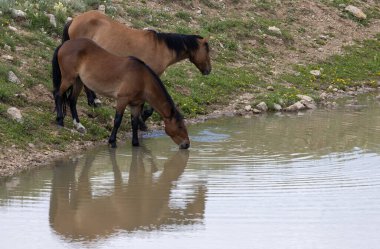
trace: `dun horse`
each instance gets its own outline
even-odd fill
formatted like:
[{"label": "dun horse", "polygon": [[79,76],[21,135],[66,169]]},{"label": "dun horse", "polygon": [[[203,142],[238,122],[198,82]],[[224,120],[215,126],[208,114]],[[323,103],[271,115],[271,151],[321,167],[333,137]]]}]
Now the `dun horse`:
[{"label": "dun horse", "polygon": [[[135,147],[139,145],[138,136],[138,119],[141,112],[143,103],[148,102],[163,118],[166,132],[181,149],[187,149],[190,145],[187,130],[182,116],[177,109],[172,99],[158,76],[142,61],[134,57],[119,57],[109,53],[100,47],[94,42],[88,39],[82,38],[68,41],[58,47],[55,51],[52,62],[53,73],[54,95],[56,107],[58,125],[63,126],[64,112],[67,101],[69,104],[73,118],[74,126],[85,129],[80,123],[76,108],[76,102],[84,84],[90,89],[110,98],[115,98],[117,102],[114,126],[109,141],[112,147],[116,147],[116,135],[121,122],[126,107],[130,106],[132,117],[132,143]],[[71,90],[69,95],[65,93],[70,89]]]},{"label": "dun horse", "polygon": [[[188,59],[199,69],[202,74],[206,75],[211,72],[211,65],[209,51],[208,39],[202,37],[197,35],[189,35],[170,33],[161,33],[151,30],[141,30],[130,28],[125,25],[120,23],[97,11],[88,11],[76,17],[71,21],[67,23],[64,29],[62,43],[70,39],[87,38],[93,40],[100,46],[109,52],[119,56],[133,56],[138,58],[145,62],[159,76],[164,72],[166,68],[175,63],[183,60]],[[88,90],[85,85],[85,89],[87,96],[89,105],[96,105],[100,102],[92,91]],[[144,120],[150,116],[152,112],[147,112],[143,118]]]}]

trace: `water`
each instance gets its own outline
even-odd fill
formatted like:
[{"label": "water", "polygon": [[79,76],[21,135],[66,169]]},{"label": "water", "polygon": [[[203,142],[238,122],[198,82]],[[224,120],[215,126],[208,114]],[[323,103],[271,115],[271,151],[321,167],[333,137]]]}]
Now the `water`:
[{"label": "water", "polygon": [[192,144],[190,151],[179,151],[172,141],[159,131],[143,139],[143,147],[131,148],[129,141],[115,150],[102,146],[85,154],[58,161],[51,167],[32,171],[11,178],[0,180],[0,248],[205,248],[316,249],[337,249],[378,248],[380,243],[380,104],[365,98],[361,102],[366,106],[349,110],[345,108],[331,111],[319,110],[301,115],[271,115],[252,118],[228,118],[208,121],[190,128]]}]

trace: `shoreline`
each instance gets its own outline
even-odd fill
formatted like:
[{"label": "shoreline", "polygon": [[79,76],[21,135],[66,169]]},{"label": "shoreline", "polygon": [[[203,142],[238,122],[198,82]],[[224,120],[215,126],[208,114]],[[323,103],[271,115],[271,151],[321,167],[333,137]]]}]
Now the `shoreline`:
[{"label": "shoreline", "polygon": [[[38,168],[47,166],[56,160],[74,154],[82,153],[87,150],[106,143],[108,141],[103,139],[98,141],[74,141],[70,145],[65,147],[64,150],[59,150],[55,149],[51,150],[47,149],[40,149],[30,146],[27,148],[17,148],[15,145],[8,148],[0,148],[0,178],[11,177],[24,172]],[[236,98],[227,105],[221,106],[212,112],[206,115],[202,115],[186,120],[186,124],[190,125],[204,122],[210,119],[215,119],[227,116],[231,117],[238,116],[259,116],[265,113],[256,114],[250,111],[246,111],[244,109],[240,109],[237,107],[245,104],[244,94]],[[318,103],[318,109],[326,109],[337,108],[335,100],[350,97],[354,99],[361,95],[380,92],[380,87],[374,88],[370,88],[366,87],[359,91],[349,94],[345,92],[341,93],[331,93],[327,94],[326,98],[322,100]],[[162,129],[162,125],[151,125],[150,130],[158,130]],[[129,132],[128,130],[119,140],[120,141],[130,138]],[[295,111],[293,112],[286,112],[289,113],[297,113],[300,111]]]}]

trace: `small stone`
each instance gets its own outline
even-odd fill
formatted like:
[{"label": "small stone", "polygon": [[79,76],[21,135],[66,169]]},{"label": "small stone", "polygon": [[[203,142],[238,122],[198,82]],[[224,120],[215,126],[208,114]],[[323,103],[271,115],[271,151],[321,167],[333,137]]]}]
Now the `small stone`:
[{"label": "small stone", "polygon": [[99,11],[103,13],[105,13],[106,9],[105,5],[99,5],[98,10]]},{"label": "small stone", "polygon": [[46,14],[46,15],[49,19],[50,24],[54,27],[57,27],[56,19],[54,15],[52,14]]},{"label": "small stone", "polygon": [[8,81],[12,83],[20,84],[21,82],[19,78],[17,77],[13,71],[9,71],[8,76]]},{"label": "small stone", "polygon": [[268,86],[267,89],[269,91],[274,91],[274,87],[272,86]]},{"label": "small stone", "polygon": [[280,29],[278,27],[274,26],[271,26],[267,29],[270,31],[278,35],[281,35],[282,33]]},{"label": "small stone", "polygon": [[345,9],[345,10],[353,15],[357,18],[363,20],[367,18],[367,16],[362,10],[357,7],[352,5],[348,5]]},{"label": "small stone", "polygon": [[321,71],[319,70],[311,70],[310,73],[311,74],[315,76],[316,77],[320,77],[321,75]]},{"label": "small stone", "polygon": [[304,100],[308,102],[314,102],[314,99],[306,95],[304,95],[298,94],[297,97],[302,100]]},{"label": "small stone", "polygon": [[4,50],[9,51],[11,51],[11,46],[10,46],[6,44],[4,46]]},{"label": "small stone", "polygon": [[74,19],[71,17],[67,17],[66,22],[72,21]]},{"label": "small stone", "polygon": [[1,58],[6,60],[13,61],[14,59],[14,57],[9,55],[2,55]]},{"label": "small stone", "polygon": [[338,92],[338,88],[333,88],[333,92]]},{"label": "small stone", "polygon": [[251,111],[255,114],[259,114],[263,111],[261,111],[255,108]]},{"label": "small stone", "polygon": [[20,110],[15,107],[11,107],[9,108],[8,108],[7,112],[12,119],[15,120],[20,123],[24,121],[23,120],[22,115]]},{"label": "small stone", "polygon": [[26,14],[24,11],[15,9],[11,9],[11,16],[15,19],[22,19],[26,18],[27,15]]},{"label": "small stone", "polygon": [[198,14],[202,14],[202,10],[200,9],[199,9],[195,12]]},{"label": "small stone", "polygon": [[274,110],[279,111],[283,110],[282,109],[281,105],[280,105],[276,103],[274,103],[273,108],[274,106]]},{"label": "small stone", "polygon": [[326,99],[327,97],[327,93],[324,92],[322,93],[318,96],[322,99]]},{"label": "small stone", "polygon": [[304,100],[299,101],[308,109],[317,109],[317,107],[315,103],[314,102],[314,101],[311,102]]},{"label": "small stone", "polygon": [[9,29],[14,32],[18,31],[18,29],[17,28],[12,26],[8,26]]},{"label": "small stone", "polygon": [[379,100],[380,100],[380,95],[376,96],[376,99]]},{"label": "small stone", "polygon": [[264,102],[260,102],[260,103],[256,105],[256,108],[261,111],[265,112],[268,111],[268,107],[266,103]]},{"label": "small stone", "polygon": [[28,143],[28,146],[31,148],[35,148],[35,145],[31,143]]},{"label": "small stone", "polygon": [[247,112],[251,111],[252,109],[251,105],[248,105],[244,107],[244,110]]},{"label": "small stone", "polygon": [[306,108],[299,100],[298,102],[297,102],[290,106],[286,108],[285,107],[285,111],[292,112],[302,110]]}]

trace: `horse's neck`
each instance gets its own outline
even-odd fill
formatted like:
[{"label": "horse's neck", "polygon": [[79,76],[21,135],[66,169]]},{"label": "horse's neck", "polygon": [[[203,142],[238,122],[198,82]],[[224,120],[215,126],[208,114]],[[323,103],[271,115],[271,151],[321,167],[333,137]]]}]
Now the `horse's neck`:
[{"label": "horse's neck", "polygon": [[152,106],[154,110],[158,112],[163,119],[168,118],[170,118],[172,114],[172,110],[175,108],[172,103],[168,98],[164,90],[163,90],[152,76],[152,80],[149,85],[150,89],[146,92],[146,101]]}]

